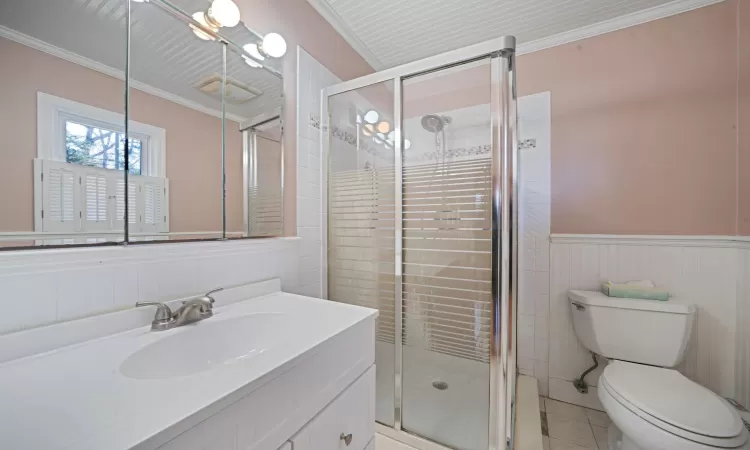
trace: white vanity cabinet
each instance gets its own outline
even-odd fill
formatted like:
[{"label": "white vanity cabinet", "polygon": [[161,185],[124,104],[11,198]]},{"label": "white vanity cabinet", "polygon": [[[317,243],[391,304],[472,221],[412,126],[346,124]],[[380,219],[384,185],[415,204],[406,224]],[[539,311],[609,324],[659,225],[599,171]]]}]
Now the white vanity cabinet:
[{"label": "white vanity cabinet", "polygon": [[304,427],[291,439],[293,450],[364,450],[370,442],[374,436],[375,410],[375,367],[373,366]]},{"label": "white vanity cabinet", "polygon": [[299,363],[251,392],[232,402],[198,424],[187,429],[167,442],[154,446],[139,446],[133,450],[253,450],[365,450],[374,438],[375,409],[374,317],[357,323],[323,342],[304,356]]},{"label": "white vanity cabinet", "polygon": [[[277,450],[366,450],[374,438],[375,408],[375,365],[371,367],[348,387]],[[160,447],[159,450],[267,450],[263,444],[252,440],[251,436],[245,435],[237,428],[242,426],[242,418],[225,410],[213,416]]]}]

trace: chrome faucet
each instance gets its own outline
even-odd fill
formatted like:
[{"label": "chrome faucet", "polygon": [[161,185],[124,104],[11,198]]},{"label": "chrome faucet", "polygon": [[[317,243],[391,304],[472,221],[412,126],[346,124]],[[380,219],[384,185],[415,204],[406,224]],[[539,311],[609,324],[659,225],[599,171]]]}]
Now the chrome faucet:
[{"label": "chrome faucet", "polygon": [[150,306],[156,306],[157,310],[151,327],[152,331],[161,331],[170,329],[209,318],[213,315],[213,304],[215,301],[211,294],[223,290],[223,288],[218,288],[210,291],[202,296],[193,298],[183,302],[179,309],[174,312],[165,303],[155,302],[140,302],[136,303],[135,307]]}]

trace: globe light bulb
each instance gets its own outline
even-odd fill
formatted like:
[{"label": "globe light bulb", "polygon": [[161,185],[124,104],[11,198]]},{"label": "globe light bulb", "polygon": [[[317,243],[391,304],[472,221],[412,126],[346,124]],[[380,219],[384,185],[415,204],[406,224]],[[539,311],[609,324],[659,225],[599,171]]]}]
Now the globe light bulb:
[{"label": "globe light bulb", "polygon": [[376,124],[379,118],[379,114],[374,110],[370,110],[365,114],[364,119],[368,124]]},{"label": "globe light bulb", "polygon": [[287,46],[286,42],[282,36],[277,33],[268,33],[263,39],[260,49],[262,52],[271,57],[277,58],[281,57],[285,54],[287,50]]},{"label": "globe light bulb", "polygon": [[405,139],[404,142],[404,147],[407,151],[411,146],[411,142],[407,139]]},{"label": "globe light bulb", "polygon": [[235,27],[240,21],[240,12],[238,7],[233,0],[214,0],[209,8],[208,13],[213,20],[221,27]]},{"label": "globe light bulb", "polygon": [[377,129],[379,132],[385,134],[389,132],[391,127],[389,123],[387,121],[383,121],[378,124]]}]

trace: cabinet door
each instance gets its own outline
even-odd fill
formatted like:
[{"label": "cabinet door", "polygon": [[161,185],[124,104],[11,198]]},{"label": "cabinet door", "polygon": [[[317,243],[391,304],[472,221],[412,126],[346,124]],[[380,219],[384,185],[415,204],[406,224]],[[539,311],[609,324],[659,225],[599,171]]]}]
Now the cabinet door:
[{"label": "cabinet door", "polygon": [[364,450],[371,441],[374,435],[375,411],[375,369],[373,365],[365,373],[343,392],[291,439],[294,450]]}]

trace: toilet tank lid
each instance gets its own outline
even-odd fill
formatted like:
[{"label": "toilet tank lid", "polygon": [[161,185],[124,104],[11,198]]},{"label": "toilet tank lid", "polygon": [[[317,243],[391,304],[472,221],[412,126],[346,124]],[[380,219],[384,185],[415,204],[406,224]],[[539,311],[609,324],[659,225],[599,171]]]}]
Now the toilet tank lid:
[{"label": "toilet tank lid", "polygon": [[600,292],[596,291],[570,290],[568,294],[569,300],[587,305],[623,309],[652,311],[676,314],[692,314],[695,310],[695,306],[676,303],[671,301],[662,301],[624,298],[610,297]]}]

